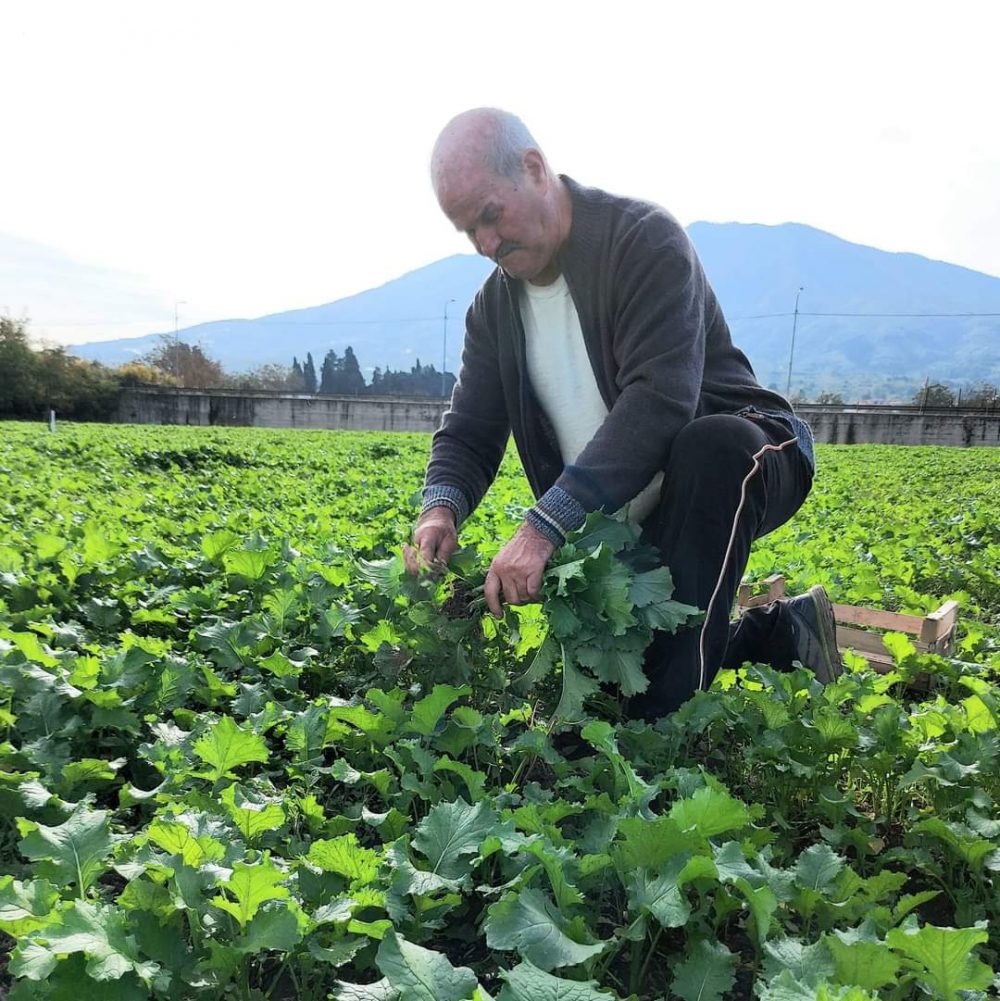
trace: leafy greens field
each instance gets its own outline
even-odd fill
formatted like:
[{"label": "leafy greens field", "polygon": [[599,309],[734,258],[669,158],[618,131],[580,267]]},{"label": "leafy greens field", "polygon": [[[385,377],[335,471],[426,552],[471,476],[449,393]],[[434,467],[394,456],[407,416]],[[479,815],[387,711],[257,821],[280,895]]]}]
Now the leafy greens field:
[{"label": "leafy greens field", "polygon": [[545,602],[495,623],[483,617],[477,589],[486,565],[531,500],[513,458],[462,536],[466,547],[443,579],[408,580],[397,553],[413,518],[429,437],[355,433],[66,426],[53,436],[32,425],[0,424],[0,918],[10,999],[339,999],[343,1001],[609,1001],[614,998],[969,999],[995,996],[1000,968],[1000,746],[997,738],[1000,601],[1000,451],[862,446],[819,448],[820,475],[808,504],[793,522],[756,545],[749,572],[756,579],[781,570],[793,593],[822,582],[837,601],[923,614],[953,596],[962,606],[957,662],[917,654],[903,637],[890,638],[898,667],[880,676],[852,657],[848,674],[825,690],[804,670],[782,675],[758,666],[729,674],[656,727],[624,722],[600,681],[641,688],[638,666],[651,629],[679,627],[689,612],[669,599],[670,581],[622,524],[597,519],[557,554],[545,582]]}]

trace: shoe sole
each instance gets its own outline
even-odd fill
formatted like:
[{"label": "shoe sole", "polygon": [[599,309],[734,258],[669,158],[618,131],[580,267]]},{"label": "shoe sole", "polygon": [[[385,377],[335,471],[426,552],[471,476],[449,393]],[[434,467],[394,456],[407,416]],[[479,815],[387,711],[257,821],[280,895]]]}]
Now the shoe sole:
[{"label": "shoe sole", "polygon": [[816,609],[817,635],[820,643],[824,661],[822,668],[823,676],[816,672],[817,679],[824,685],[838,679],[843,670],[836,639],[836,625],[832,613],[832,605],[823,585],[814,585],[807,593]]}]

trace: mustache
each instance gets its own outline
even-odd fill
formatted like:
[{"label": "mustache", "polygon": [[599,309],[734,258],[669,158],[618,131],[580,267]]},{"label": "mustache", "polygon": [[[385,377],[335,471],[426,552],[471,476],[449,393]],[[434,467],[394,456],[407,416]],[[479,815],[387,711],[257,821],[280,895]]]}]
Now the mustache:
[{"label": "mustache", "polygon": [[498,247],[493,259],[498,264],[502,258],[511,252],[520,249],[518,245],[512,242],[504,241]]}]

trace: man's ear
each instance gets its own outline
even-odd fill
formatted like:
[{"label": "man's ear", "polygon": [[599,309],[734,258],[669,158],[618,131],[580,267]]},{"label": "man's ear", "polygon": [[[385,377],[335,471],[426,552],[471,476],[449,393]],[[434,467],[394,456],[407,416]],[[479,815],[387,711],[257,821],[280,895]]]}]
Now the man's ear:
[{"label": "man's ear", "polygon": [[547,179],[547,169],[545,161],[541,153],[537,150],[529,148],[523,155],[522,163],[526,176],[537,185],[543,184]]}]

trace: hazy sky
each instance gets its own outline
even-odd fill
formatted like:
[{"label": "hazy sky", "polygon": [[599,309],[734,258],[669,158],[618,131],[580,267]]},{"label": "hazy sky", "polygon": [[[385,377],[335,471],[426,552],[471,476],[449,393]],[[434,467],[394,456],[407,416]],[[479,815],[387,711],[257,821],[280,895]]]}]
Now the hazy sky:
[{"label": "hazy sky", "polygon": [[439,129],[454,112],[487,103],[522,115],[556,167],[583,182],[659,201],[683,221],[803,222],[882,249],[912,251],[1000,276],[1000,4],[985,2],[657,2],[357,3],[51,0],[0,4],[0,112],[4,144],[0,163],[0,310],[29,315],[33,332],[66,342],[171,330],[176,300],[181,324],[311,306],[357,292],[469,246],[439,213],[428,183],[427,155]]}]

